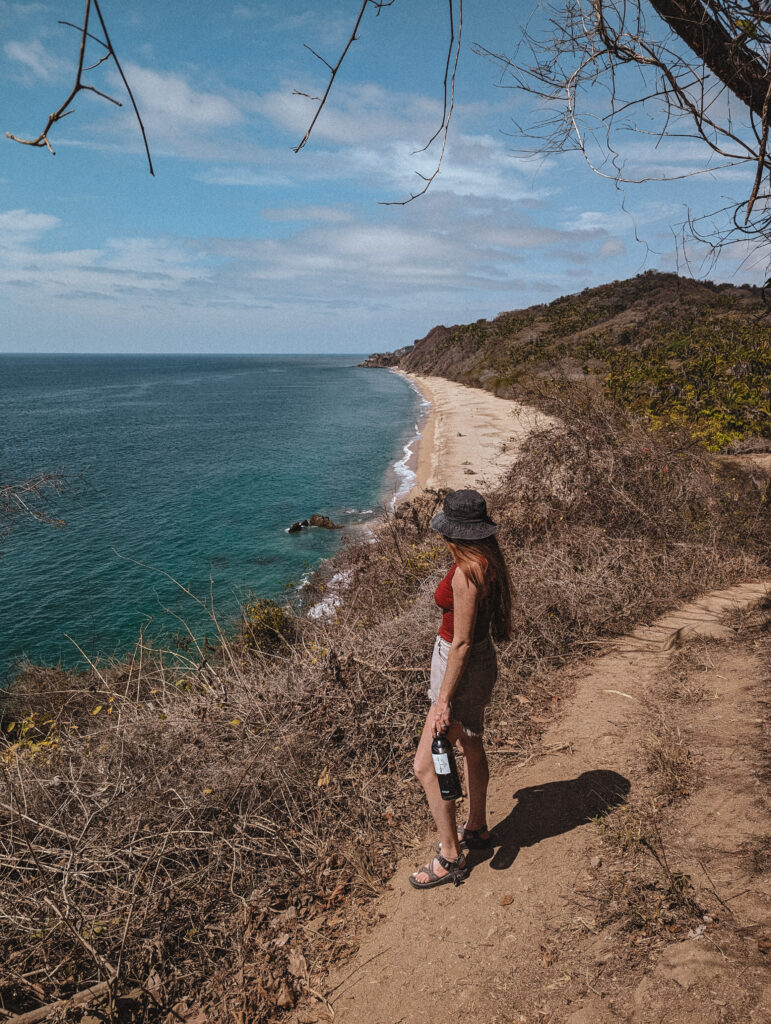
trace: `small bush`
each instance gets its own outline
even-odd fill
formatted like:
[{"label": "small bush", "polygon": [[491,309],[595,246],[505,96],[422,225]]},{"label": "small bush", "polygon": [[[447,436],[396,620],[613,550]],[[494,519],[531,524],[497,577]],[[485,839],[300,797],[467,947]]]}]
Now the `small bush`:
[{"label": "small bush", "polygon": [[601,927],[617,921],[627,930],[640,930],[647,934],[680,932],[703,916],[704,911],[697,900],[691,876],[671,866],[661,831],[661,811],[657,800],[632,801],[598,821],[601,839],[613,861],[608,867],[603,869],[597,879],[597,903]]},{"label": "small bush", "polygon": [[689,794],[693,770],[693,757],[688,745],[678,727],[661,722],[643,744],[648,771],[656,777],[659,790],[666,800],[670,802]]},{"label": "small bush", "polygon": [[246,650],[258,652],[267,652],[274,651],[283,645],[289,645],[295,637],[295,626],[292,613],[275,601],[268,599],[255,599],[246,603],[242,608],[241,634],[243,645]]}]

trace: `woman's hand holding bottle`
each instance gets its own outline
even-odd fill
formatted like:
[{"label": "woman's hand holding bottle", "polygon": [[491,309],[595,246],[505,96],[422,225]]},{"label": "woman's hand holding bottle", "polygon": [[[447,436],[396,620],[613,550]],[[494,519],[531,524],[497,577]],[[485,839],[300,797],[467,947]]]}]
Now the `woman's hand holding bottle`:
[{"label": "woman's hand holding bottle", "polygon": [[449,702],[442,700],[441,695],[434,706],[434,712],[433,731],[434,735],[440,735],[444,733],[449,729],[451,722],[451,710]]}]

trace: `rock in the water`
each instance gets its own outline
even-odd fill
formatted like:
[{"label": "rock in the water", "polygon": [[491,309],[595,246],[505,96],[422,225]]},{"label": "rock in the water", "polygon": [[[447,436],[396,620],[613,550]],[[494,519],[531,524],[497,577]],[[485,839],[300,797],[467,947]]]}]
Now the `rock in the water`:
[{"label": "rock in the water", "polygon": [[330,518],[324,515],[315,514],[310,517],[309,524],[316,527],[328,529],[342,529],[342,526],[333,523]]},{"label": "rock in the water", "polygon": [[[300,522],[296,521],[288,528],[287,532],[291,534],[292,533],[298,532],[302,530],[304,524]],[[307,526],[307,520],[305,524]]]}]

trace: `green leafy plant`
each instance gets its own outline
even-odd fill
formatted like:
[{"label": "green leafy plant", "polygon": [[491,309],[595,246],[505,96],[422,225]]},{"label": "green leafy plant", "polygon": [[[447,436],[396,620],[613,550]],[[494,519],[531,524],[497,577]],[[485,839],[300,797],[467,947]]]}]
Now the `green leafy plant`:
[{"label": "green leafy plant", "polygon": [[272,651],[292,641],[295,633],[294,625],[291,613],[275,601],[268,599],[256,599],[245,604],[242,610],[241,634],[244,647],[256,651]]}]

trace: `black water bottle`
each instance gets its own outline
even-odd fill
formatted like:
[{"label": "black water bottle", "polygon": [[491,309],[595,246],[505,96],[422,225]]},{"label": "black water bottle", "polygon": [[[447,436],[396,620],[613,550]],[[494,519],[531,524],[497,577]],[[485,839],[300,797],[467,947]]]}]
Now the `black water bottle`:
[{"label": "black water bottle", "polygon": [[461,797],[461,787],[455,759],[452,747],[444,734],[439,734],[433,739],[431,748],[433,763],[439,784],[441,797],[445,800],[455,800]]}]

